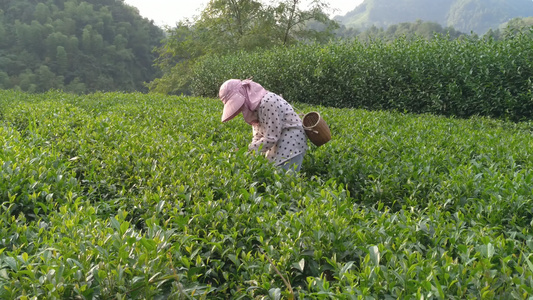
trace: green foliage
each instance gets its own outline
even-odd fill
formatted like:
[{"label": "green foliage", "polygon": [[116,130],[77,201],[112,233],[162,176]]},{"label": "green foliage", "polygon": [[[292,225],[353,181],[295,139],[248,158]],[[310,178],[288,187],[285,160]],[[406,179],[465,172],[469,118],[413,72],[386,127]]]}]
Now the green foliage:
[{"label": "green foliage", "polygon": [[456,0],[450,8],[448,15],[447,25],[452,26],[463,32],[468,32],[472,31],[480,34],[484,34],[490,29],[496,29],[501,24],[512,18],[527,17],[533,15],[533,1],[525,0],[488,1],[466,0]]},{"label": "green foliage", "polygon": [[240,53],[232,55],[207,57],[193,67],[194,76],[191,86],[194,95],[215,97],[221,84],[229,78],[253,78],[268,89],[281,94],[293,101],[339,107],[352,107],[376,110],[394,110],[418,113],[429,113],[461,117],[477,115],[515,120],[529,119],[533,117],[532,89],[533,67],[531,57],[533,57],[533,40],[531,32],[522,32],[503,40],[467,38],[452,40],[444,36],[437,36],[431,41],[420,38],[414,40],[400,39],[387,43],[378,40],[368,43],[358,41],[337,43],[304,45],[250,53]]},{"label": "green foliage", "polygon": [[109,0],[95,1],[62,0],[52,1],[37,1],[21,0],[19,1],[0,1],[0,28],[0,68],[6,72],[10,80],[1,79],[0,87],[6,89],[19,89],[32,92],[43,92],[52,89],[63,89],[71,92],[84,93],[98,91],[146,91],[145,82],[153,80],[158,73],[152,65],[155,58],[152,49],[160,45],[160,41],[163,37],[163,31],[145,19],[141,18],[136,10],[120,1]]},{"label": "green foliage", "polygon": [[334,139],[320,148],[311,146],[299,176],[275,168],[263,158],[245,152],[252,132],[242,119],[220,124],[220,100],[135,94],[101,93],[81,97],[57,92],[36,95],[0,90],[0,299],[89,299],[100,298],[133,299],[245,299],[266,298],[333,299],[496,299],[527,299],[533,295],[533,223],[533,171],[531,122],[516,123],[480,118],[465,120],[431,116],[320,107],[293,102],[300,111],[317,110],[328,121]]},{"label": "green foliage", "polygon": [[338,28],[337,23],[329,19],[324,12],[326,8],[322,1],[314,1],[309,9],[304,10],[300,8],[302,0],[286,0],[267,3],[260,1],[243,0],[237,1],[217,0],[210,1],[199,17],[193,22],[181,22],[174,28],[169,28],[163,45],[157,49],[159,56],[156,63],[163,73],[162,77],[155,80],[148,85],[151,91],[163,93],[177,94],[190,91],[191,76],[190,67],[201,57],[211,54],[224,54],[261,49],[267,49],[277,46],[294,44],[311,41],[326,42],[334,36],[333,30]]},{"label": "green foliage", "polygon": [[357,39],[361,41],[370,41],[378,39],[385,41],[393,41],[400,38],[404,38],[410,40],[414,40],[420,37],[431,40],[437,35],[445,35],[452,39],[460,38],[465,36],[465,34],[458,31],[451,27],[442,27],[439,23],[418,20],[412,23],[407,22],[390,25],[386,29],[376,26],[372,26],[364,30],[357,30],[343,26],[335,32],[340,39]]}]

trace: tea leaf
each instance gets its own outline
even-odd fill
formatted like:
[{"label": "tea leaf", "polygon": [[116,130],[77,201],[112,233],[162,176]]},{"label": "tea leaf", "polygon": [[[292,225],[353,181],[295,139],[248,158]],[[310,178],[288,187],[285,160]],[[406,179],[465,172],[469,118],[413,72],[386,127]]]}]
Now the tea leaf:
[{"label": "tea leaf", "polygon": [[278,300],[281,299],[281,289],[277,288],[272,288],[274,289],[270,289],[269,292],[270,299],[274,300]]},{"label": "tea leaf", "polygon": [[375,266],[379,265],[380,259],[380,254],[379,250],[377,246],[372,246],[368,248],[370,256],[370,257]]}]

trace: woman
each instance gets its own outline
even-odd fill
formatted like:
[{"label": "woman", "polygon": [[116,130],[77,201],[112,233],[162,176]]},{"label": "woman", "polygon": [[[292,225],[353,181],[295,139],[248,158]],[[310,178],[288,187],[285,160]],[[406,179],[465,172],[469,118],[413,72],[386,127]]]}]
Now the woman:
[{"label": "woman", "polygon": [[259,84],[250,80],[230,79],[222,84],[219,93],[219,97],[225,105],[222,116],[222,122],[229,121],[242,112],[245,121],[253,127],[253,139],[248,148],[252,151],[259,151],[265,155],[269,161],[273,162],[276,166],[280,166],[287,171],[290,167],[299,172],[307,146],[307,138],[300,117],[296,114],[291,105],[280,96],[266,90]]}]

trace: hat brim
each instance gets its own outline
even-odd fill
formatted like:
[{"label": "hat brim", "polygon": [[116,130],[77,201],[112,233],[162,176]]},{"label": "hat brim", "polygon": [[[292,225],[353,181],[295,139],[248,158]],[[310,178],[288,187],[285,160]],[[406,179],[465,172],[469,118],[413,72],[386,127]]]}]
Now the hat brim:
[{"label": "hat brim", "polygon": [[228,99],[224,105],[224,107],[221,120],[222,122],[226,122],[232,119],[238,115],[241,111],[241,109],[243,106],[245,102],[244,96],[242,96],[242,95],[238,93],[234,95],[229,99]]}]

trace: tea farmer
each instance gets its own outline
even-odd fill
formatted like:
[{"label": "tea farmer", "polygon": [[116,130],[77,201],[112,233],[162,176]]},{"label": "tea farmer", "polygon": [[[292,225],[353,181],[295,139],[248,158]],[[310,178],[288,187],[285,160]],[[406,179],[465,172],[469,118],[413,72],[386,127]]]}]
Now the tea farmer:
[{"label": "tea farmer", "polygon": [[220,86],[219,97],[224,104],[222,122],[227,122],[242,113],[245,121],[253,127],[253,138],[248,147],[249,151],[261,151],[269,161],[273,162],[276,166],[280,166],[286,170],[292,168],[299,172],[307,146],[307,138],[300,118],[289,103],[280,96],[265,89],[259,84],[251,80],[229,79]]}]

